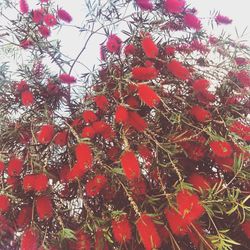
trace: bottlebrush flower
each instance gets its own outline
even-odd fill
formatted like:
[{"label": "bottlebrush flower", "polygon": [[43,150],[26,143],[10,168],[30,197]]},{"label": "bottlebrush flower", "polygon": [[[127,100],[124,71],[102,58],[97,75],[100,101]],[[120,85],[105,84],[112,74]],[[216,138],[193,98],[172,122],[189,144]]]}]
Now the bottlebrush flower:
[{"label": "bottlebrush flower", "polygon": [[32,218],[32,207],[30,206],[24,206],[24,208],[23,206],[18,214],[16,221],[17,226],[20,228],[22,228],[26,226],[31,222]]},{"label": "bottlebrush flower", "polygon": [[140,168],[138,160],[135,155],[133,151],[127,151],[123,153],[120,159],[123,170],[128,180],[133,180],[140,177]]},{"label": "bottlebrush flower", "polygon": [[37,250],[38,248],[39,237],[37,231],[34,230],[36,229],[30,228],[29,228],[24,231],[21,241],[21,245],[20,250]]},{"label": "bottlebrush flower", "polygon": [[4,164],[1,160],[0,162],[0,174],[2,174],[3,170],[4,172],[5,166]]},{"label": "bottlebrush flower", "polygon": [[198,143],[190,142],[184,142],[180,143],[183,148],[187,154],[190,159],[195,161],[199,161],[203,159],[205,155],[206,151],[206,147],[205,146]]},{"label": "bottlebrush flower", "polygon": [[115,115],[115,120],[118,124],[119,123],[125,124],[128,118],[128,113],[127,109],[123,106],[122,105],[118,105],[116,108]]},{"label": "bottlebrush flower", "polygon": [[57,23],[57,21],[55,17],[51,14],[46,14],[43,19],[46,25],[50,27],[55,26]]},{"label": "bottlebrush flower", "polygon": [[112,53],[117,53],[117,55],[120,51],[121,46],[122,42],[120,38],[117,36],[113,34],[109,36],[108,39],[107,43],[106,44],[107,50]]},{"label": "bottlebrush flower", "polygon": [[233,171],[234,159],[233,157],[223,157],[213,156],[213,159],[220,168],[221,169],[225,172],[231,172]]},{"label": "bottlebrush flower", "polygon": [[54,143],[57,145],[61,146],[65,146],[67,144],[68,132],[66,131],[60,131],[62,132],[58,132],[55,137],[54,139]]},{"label": "bottlebrush flower", "polygon": [[29,7],[26,0],[20,0],[19,3],[20,11],[23,15],[24,14],[28,13],[29,9]]},{"label": "bottlebrush flower", "polygon": [[140,236],[140,238],[146,250],[149,250],[153,249],[158,248],[161,246],[161,240],[154,223],[150,216],[146,214],[142,214],[138,220],[136,222],[136,227],[138,232]]},{"label": "bottlebrush flower", "polygon": [[166,12],[173,13],[181,13],[184,9],[186,2],[185,4],[185,0],[165,0],[164,5],[164,9],[165,7]]},{"label": "bottlebrush flower", "polygon": [[33,10],[32,13],[32,20],[34,23],[38,23],[37,24],[42,22],[43,21],[44,9],[35,9],[37,10]]},{"label": "bottlebrush flower", "polygon": [[93,138],[95,135],[95,131],[92,126],[88,126],[83,128],[81,136],[84,138]]},{"label": "bottlebrush flower", "polygon": [[138,178],[140,179],[135,179],[131,181],[130,181],[129,185],[130,183],[130,187],[132,194],[136,197],[134,198],[138,198],[138,196],[142,196],[146,194],[147,192],[147,187],[145,182],[143,178]]},{"label": "bottlebrush flower", "polygon": [[160,103],[160,98],[157,93],[148,86],[149,85],[144,84],[140,84],[139,86],[138,84],[138,95],[142,101],[150,107],[152,108],[156,106]]},{"label": "bottlebrush flower", "polygon": [[70,23],[72,21],[72,17],[71,16],[68,12],[63,9],[58,9],[57,14],[58,18],[68,23]]},{"label": "bottlebrush flower", "polygon": [[134,96],[129,96],[126,100],[126,102],[130,107],[135,109],[139,107],[140,106],[140,102],[139,102],[138,98],[137,98]]},{"label": "bottlebrush flower", "polygon": [[153,154],[151,150],[145,145],[139,145],[138,147],[138,151],[140,155],[143,159],[147,161],[151,161],[153,157]]},{"label": "bottlebrush flower", "polygon": [[108,99],[105,97],[107,96],[101,95],[97,96],[94,98],[94,100],[98,108],[103,111],[107,110],[107,109],[109,105]]},{"label": "bottlebrush flower", "polygon": [[249,240],[250,238],[250,220],[246,220],[241,226],[241,228],[244,233],[247,237]]},{"label": "bottlebrush flower", "polygon": [[16,90],[19,92],[27,91],[29,88],[29,87],[26,81],[25,80],[21,80],[16,86]]},{"label": "bottlebrush flower", "polygon": [[0,213],[6,212],[8,211],[10,206],[10,202],[8,196],[4,195],[0,195]]},{"label": "bottlebrush flower", "polygon": [[243,87],[250,87],[250,77],[249,72],[245,70],[242,70],[236,73],[235,74],[236,77],[240,83],[241,83]]},{"label": "bottlebrush flower", "polygon": [[40,220],[43,220],[51,218],[53,214],[53,210],[51,198],[48,196],[40,196],[36,198],[36,209],[38,216]]},{"label": "bottlebrush flower", "polygon": [[121,244],[130,240],[131,240],[132,234],[131,226],[128,220],[127,215],[121,215],[120,217],[112,220],[112,228],[114,237],[117,242]]},{"label": "bottlebrush flower", "polygon": [[28,38],[29,39],[25,39],[20,42],[20,46],[24,49],[27,49],[33,45],[33,41],[32,40]]},{"label": "bottlebrush flower", "polygon": [[245,125],[238,121],[234,121],[231,125],[229,129],[232,132],[236,134],[242,138],[244,140],[248,142],[249,140],[250,142],[250,126]]},{"label": "bottlebrush flower", "polygon": [[198,79],[194,81],[192,85],[194,92],[196,92],[197,93],[206,91],[209,86],[209,81],[205,79]]},{"label": "bottlebrush flower", "polygon": [[155,43],[154,42],[151,37],[147,37],[143,38],[141,43],[142,45],[142,49],[143,47],[144,52],[148,58],[156,58],[158,56],[159,50]]},{"label": "bottlebrush flower", "polygon": [[37,134],[37,138],[38,142],[42,144],[46,144],[50,143],[50,142],[52,139],[54,135],[54,126],[49,124],[45,124],[47,125],[42,125],[42,126],[38,132]]},{"label": "bottlebrush flower", "polygon": [[124,50],[124,54],[127,56],[130,55],[134,55],[136,51],[136,49],[134,45],[132,44],[128,44],[130,45],[125,46]]},{"label": "bottlebrush flower", "polygon": [[93,197],[99,194],[100,192],[105,186],[107,182],[107,178],[103,175],[98,175],[96,176],[86,184],[86,195],[90,197]]},{"label": "bottlebrush flower", "polygon": [[79,163],[77,162],[71,169],[68,175],[68,180],[70,181],[74,181],[75,179],[79,179],[83,177],[88,170],[89,168],[84,165],[83,163]]},{"label": "bottlebrush flower", "polygon": [[194,29],[197,31],[200,31],[202,27],[201,24],[200,20],[195,15],[188,13],[186,14],[185,14],[184,18],[184,22],[185,26],[189,28]]},{"label": "bottlebrush flower", "polygon": [[11,158],[8,165],[7,172],[9,176],[16,176],[20,175],[21,172],[23,168],[23,162],[22,160],[15,157]]},{"label": "bottlebrush flower", "polygon": [[179,79],[184,81],[190,78],[190,73],[188,69],[181,64],[183,63],[178,62],[178,61],[174,59],[172,60],[167,64],[167,68],[169,72],[170,72],[176,77]]},{"label": "bottlebrush flower", "polygon": [[250,59],[245,58],[241,57],[237,57],[234,59],[236,64],[239,66],[244,66],[250,64]]},{"label": "bottlebrush flower", "polygon": [[75,83],[76,82],[76,78],[68,74],[64,73],[62,74],[61,75],[60,73],[59,78],[62,83],[66,83],[70,84],[71,83]]},{"label": "bottlebrush flower", "polygon": [[32,92],[31,92],[28,90],[21,93],[21,95],[22,105],[27,106],[25,107],[32,105],[34,101],[34,98]]},{"label": "bottlebrush flower", "polygon": [[85,110],[87,111],[84,111],[82,115],[85,122],[87,123],[91,123],[96,121],[97,119],[97,117],[94,112],[90,110]]},{"label": "bottlebrush flower", "polygon": [[153,67],[134,67],[132,70],[132,77],[136,80],[146,81],[151,80],[156,78],[158,74],[158,71]]},{"label": "bottlebrush flower", "polygon": [[143,10],[152,10],[153,8],[153,3],[152,5],[151,0],[135,0],[138,7],[139,7]]},{"label": "bottlebrush flower", "polygon": [[211,119],[211,115],[210,112],[204,109],[197,105],[196,105],[191,108],[190,113],[197,121],[201,122],[205,122],[210,119]]},{"label": "bottlebrush flower", "polygon": [[192,184],[194,188],[198,190],[203,189],[201,190],[206,190],[210,189],[210,184],[208,179],[203,176],[204,175],[193,173],[195,174],[193,174],[188,178],[188,182]]},{"label": "bottlebrush flower", "polygon": [[46,38],[50,36],[51,32],[50,34],[50,30],[47,26],[43,25],[40,25],[38,28],[39,33],[43,36],[42,37]]},{"label": "bottlebrush flower", "polygon": [[209,144],[214,154],[219,157],[229,157],[232,153],[233,151],[231,146],[228,142],[224,141],[211,141]]},{"label": "bottlebrush flower", "polygon": [[75,151],[77,161],[87,167],[91,167],[93,163],[93,156],[92,151],[89,145],[84,143],[81,143],[76,146]]},{"label": "bottlebrush flower", "polygon": [[168,45],[165,47],[165,51],[166,55],[171,56],[173,56],[175,54],[176,48],[174,46]]},{"label": "bottlebrush flower", "polygon": [[90,250],[91,248],[91,243],[89,235],[84,232],[85,231],[79,230],[75,233],[76,240],[71,243],[71,248],[69,249],[75,249]]},{"label": "bottlebrush flower", "polygon": [[96,233],[95,234],[95,250],[109,250],[108,244],[107,243],[103,235],[103,231],[101,229],[97,229]]},{"label": "bottlebrush flower", "polygon": [[146,130],[148,126],[147,122],[140,116],[137,112],[129,111],[128,120],[128,125],[132,126],[135,129],[139,132],[142,132]]},{"label": "bottlebrush flower", "polygon": [[187,223],[191,223],[196,220],[199,219],[204,212],[205,211],[203,207],[200,202],[199,197],[195,194],[193,194],[186,190],[183,190],[178,192],[176,199],[178,207],[178,209],[183,218]]},{"label": "bottlebrush flower", "polygon": [[40,173],[42,174],[33,174],[24,176],[23,181],[23,187],[24,191],[32,191],[41,192],[46,191],[48,184],[48,179],[46,175],[47,174]]},{"label": "bottlebrush flower", "polygon": [[231,24],[232,23],[232,19],[228,18],[227,16],[223,16],[219,14],[219,16],[218,14],[215,18],[215,20],[218,25],[221,24]]}]

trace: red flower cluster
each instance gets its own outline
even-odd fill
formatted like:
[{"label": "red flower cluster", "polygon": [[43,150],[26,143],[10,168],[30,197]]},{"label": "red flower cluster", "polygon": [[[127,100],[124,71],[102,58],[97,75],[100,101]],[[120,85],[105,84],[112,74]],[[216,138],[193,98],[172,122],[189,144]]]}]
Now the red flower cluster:
[{"label": "red flower cluster", "polygon": [[95,177],[86,184],[86,195],[90,197],[93,197],[99,194],[100,192],[105,186],[107,182],[107,178],[103,175],[96,175]]},{"label": "red flower cluster", "polygon": [[148,125],[147,124],[147,123],[138,113],[133,111],[129,111],[128,120],[128,125],[133,127],[133,128],[139,132],[142,132],[146,130]]},{"label": "red flower cluster", "polygon": [[46,14],[43,18],[43,20],[47,26],[52,27],[56,25],[57,23],[57,21],[55,17],[51,14]]},{"label": "red flower cluster", "polygon": [[112,224],[113,234],[116,241],[121,244],[130,240],[132,236],[132,233],[131,226],[128,220],[127,215],[123,215],[116,219],[114,219],[112,220]]},{"label": "red flower cluster", "polygon": [[161,245],[161,240],[156,228],[156,226],[150,216],[144,213],[140,217],[136,222],[136,224],[137,230],[140,236],[140,238],[146,250],[156,249],[160,247]]},{"label": "red flower cluster", "polygon": [[39,220],[43,220],[51,218],[53,214],[53,210],[51,198],[48,196],[40,196],[36,198],[36,209],[38,216],[41,219]]},{"label": "red flower cluster", "polygon": [[107,97],[103,95],[99,95],[95,97],[94,100],[96,104],[96,105],[100,110],[104,111],[108,109],[109,103],[107,98],[105,98]]},{"label": "red flower cluster", "polygon": [[60,131],[62,132],[58,132],[55,137],[54,139],[54,143],[57,145],[61,146],[65,146],[67,143],[68,132],[66,131]]},{"label": "red flower cluster", "polygon": [[87,111],[84,111],[82,115],[85,122],[87,123],[91,123],[96,121],[97,120],[97,116],[96,115],[93,111],[89,110],[85,110]]},{"label": "red flower cluster", "polygon": [[38,248],[38,243],[39,237],[36,230],[32,228],[29,228],[24,231],[21,241],[21,245],[20,250],[37,250]]},{"label": "red flower cluster", "polygon": [[2,174],[3,170],[4,172],[5,166],[4,164],[1,160],[0,162],[0,174]]},{"label": "red flower cluster", "polygon": [[238,80],[243,86],[244,87],[250,87],[250,77],[249,72],[245,70],[242,70],[236,73],[235,74],[235,75]]},{"label": "red flower cluster", "polygon": [[124,50],[124,54],[127,56],[130,55],[134,55],[136,51],[136,49],[134,45],[132,44],[128,44],[130,45],[125,46]]},{"label": "red flower cluster", "polygon": [[89,145],[84,143],[81,143],[76,146],[75,151],[77,162],[87,167],[91,167],[93,163],[93,156],[92,151]]},{"label": "red flower cluster", "polygon": [[232,153],[233,151],[231,146],[228,142],[224,141],[211,141],[209,144],[214,154],[219,157],[229,157]]},{"label": "red flower cluster", "polygon": [[152,10],[153,8],[153,3],[152,5],[151,0],[135,0],[137,5],[143,10]]},{"label": "red flower cluster", "polygon": [[38,28],[39,33],[45,38],[49,37],[51,33],[49,28],[48,27],[44,25],[40,25]]},{"label": "red flower cluster", "polygon": [[40,129],[40,131],[38,131],[37,135],[37,139],[39,143],[44,144],[49,144],[52,139],[54,135],[54,126],[49,124],[45,124],[47,125],[43,125]]},{"label": "red flower cluster", "polygon": [[44,9],[35,9],[37,10],[33,10],[32,13],[32,21],[37,24],[41,23],[43,20],[44,13]]},{"label": "red flower cluster", "polygon": [[244,140],[248,142],[249,140],[250,142],[250,126],[245,125],[238,121],[234,121],[231,125],[229,129],[230,129],[230,131],[236,134],[242,138]]},{"label": "red flower cluster", "polygon": [[192,86],[193,86],[194,93],[195,92],[197,93],[206,91],[209,86],[209,81],[205,79],[201,78],[202,79],[198,79],[194,81]]},{"label": "red flower cluster", "polygon": [[71,16],[68,12],[63,9],[58,9],[57,14],[58,18],[68,23],[70,23],[72,21],[72,17]]},{"label": "red flower cluster", "polygon": [[64,73],[62,74],[61,75],[60,73],[59,78],[62,83],[66,83],[70,84],[71,83],[75,83],[76,82],[76,78],[68,74]]},{"label": "red flower cluster", "polygon": [[125,124],[127,122],[128,118],[128,112],[126,108],[124,106],[120,105],[118,106],[117,106],[115,114],[115,120],[118,124],[119,123]]},{"label": "red flower cluster", "polygon": [[151,80],[156,78],[158,74],[158,71],[152,66],[150,67],[134,67],[132,70],[132,75],[135,80],[137,80],[146,81]]},{"label": "red flower cluster", "polygon": [[208,179],[204,176],[203,175],[194,173],[195,174],[193,174],[188,178],[188,182],[192,184],[195,189],[200,190],[206,190],[210,189],[210,184]]},{"label": "red flower cluster", "polygon": [[19,176],[23,168],[23,162],[22,160],[15,157],[14,157],[10,159],[8,166],[7,172],[9,176]]},{"label": "red flower cluster", "polygon": [[142,101],[150,107],[154,107],[159,104],[160,100],[160,98],[155,91],[151,89],[148,85],[144,84],[139,84],[138,87],[138,95]]},{"label": "red flower cluster", "polygon": [[123,153],[120,159],[123,170],[128,180],[132,180],[140,177],[140,168],[139,163],[133,151],[127,151]]},{"label": "red flower cluster", "polygon": [[117,36],[113,34],[109,36],[108,39],[107,43],[106,44],[107,50],[112,53],[119,53],[120,51],[122,42],[120,38]]},{"label": "red flower cluster", "polygon": [[28,13],[29,9],[29,7],[26,0],[20,0],[19,3],[20,11],[23,15],[24,14]]},{"label": "red flower cluster", "polygon": [[32,92],[31,92],[28,90],[23,92],[22,91],[21,96],[22,104],[25,106],[29,106],[33,104],[34,100],[34,98]]},{"label": "red flower cluster", "polygon": [[24,208],[23,206],[18,214],[16,221],[17,226],[20,228],[22,228],[28,225],[30,222],[32,218],[32,207],[30,206],[24,206]]},{"label": "red flower cluster", "polygon": [[229,18],[225,16],[223,16],[219,14],[219,16],[218,14],[215,18],[215,20],[218,25],[221,24],[231,24],[232,22],[233,21]]},{"label": "red flower cluster", "polygon": [[211,116],[210,112],[204,109],[197,105],[196,105],[191,108],[190,113],[197,121],[201,122],[205,122],[211,118]]},{"label": "red flower cluster", "polygon": [[76,250],[80,249],[85,250],[90,250],[91,248],[91,243],[90,238],[88,234],[81,230],[78,230],[75,234],[76,240],[72,242],[71,241],[70,248],[71,249]]},{"label": "red flower cluster", "polygon": [[10,202],[8,196],[4,195],[0,195],[0,213],[6,212],[8,211],[10,206]]},{"label": "red flower cluster", "polygon": [[166,12],[173,13],[181,13],[184,9],[186,2],[185,4],[185,0],[165,0],[164,5],[164,9],[165,7]]},{"label": "red flower cluster", "polygon": [[159,50],[158,48],[152,39],[153,38],[146,36],[148,37],[143,38],[141,44],[145,54],[146,54],[147,57],[152,58],[156,58],[158,56]]},{"label": "red flower cluster", "polygon": [[186,13],[188,14],[185,14],[184,18],[184,22],[185,26],[189,28],[194,29],[197,31],[200,31],[202,27],[199,18],[198,18],[194,15],[190,13]]},{"label": "red flower cluster", "polygon": [[30,191],[43,192],[47,190],[48,182],[48,178],[46,174],[42,173],[38,174],[33,174],[24,176],[23,181],[23,187],[24,191]]},{"label": "red flower cluster", "polygon": [[172,73],[175,77],[179,78],[179,79],[184,81],[190,78],[190,73],[187,68],[182,65],[182,63],[178,62],[178,61],[174,59],[170,61],[167,65],[167,67],[168,71]]},{"label": "red flower cluster", "polygon": [[87,126],[83,128],[81,136],[84,138],[93,138],[95,135],[95,131],[92,126]]}]

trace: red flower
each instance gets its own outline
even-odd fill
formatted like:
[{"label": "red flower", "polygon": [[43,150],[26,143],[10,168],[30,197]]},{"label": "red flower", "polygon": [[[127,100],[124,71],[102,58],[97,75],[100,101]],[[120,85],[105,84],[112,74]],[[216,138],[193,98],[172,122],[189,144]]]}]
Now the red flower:
[{"label": "red flower", "polygon": [[47,26],[51,27],[56,25],[57,23],[57,21],[55,17],[51,14],[46,14],[44,17],[44,21]]},{"label": "red flower", "polygon": [[83,128],[81,136],[84,138],[93,138],[95,135],[95,131],[92,126],[88,126]]},{"label": "red flower", "polygon": [[202,92],[206,91],[209,86],[209,81],[205,79],[198,79],[196,80],[195,80],[192,86],[193,86],[193,88],[194,92],[199,93],[197,92]]},{"label": "red flower", "polygon": [[235,75],[238,80],[243,86],[244,87],[250,87],[250,77],[249,72],[245,70],[241,70],[240,72],[235,73]]},{"label": "red flower", "polygon": [[87,123],[91,123],[96,121],[97,119],[97,117],[94,112],[90,110],[85,110],[87,111],[84,111],[82,115],[85,122]]},{"label": "red flower", "polygon": [[109,36],[108,39],[106,46],[108,51],[112,53],[119,53],[121,46],[122,41],[121,40],[119,37],[113,34]]},{"label": "red flower", "polygon": [[185,13],[184,19],[184,23],[186,26],[187,27],[193,29],[197,30],[195,31],[200,31],[202,27],[201,24],[200,20],[195,15],[188,13],[186,15]]},{"label": "red flower", "polygon": [[10,206],[10,202],[8,196],[4,195],[0,195],[0,212],[6,212],[8,211]]},{"label": "red flower", "polygon": [[245,125],[238,121],[234,121],[231,125],[229,129],[232,132],[236,134],[242,138],[244,140],[248,142],[249,140],[250,142],[250,126]]},{"label": "red flower", "polygon": [[155,79],[157,77],[158,73],[158,71],[153,67],[134,67],[132,70],[132,75],[134,79],[139,80],[145,81]]},{"label": "red flower", "polygon": [[250,64],[250,60],[242,57],[237,57],[234,59],[236,64],[239,66],[244,66]]},{"label": "red flower", "polygon": [[24,231],[21,241],[21,245],[20,250],[37,250],[38,248],[38,243],[39,237],[37,233],[38,232],[31,228],[29,228]]},{"label": "red flower", "polygon": [[139,145],[138,147],[138,151],[140,155],[144,160],[148,161],[152,160],[153,156],[153,154],[151,150],[145,145]]},{"label": "red flower", "polygon": [[138,94],[141,100],[145,103],[150,107],[154,107],[158,105],[160,101],[160,98],[156,92],[151,89],[148,85],[144,84],[140,84],[138,87]]},{"label": "red flower", "polygon": [[114,146],[113,146],[107,150],[107,154],[110,160],[114,161],[113,162],[117,161],[119,157],[119,153],[120,151],[118,147]]},{"label": "red flower", "polygon": [[232,153],[233,151],[231,146],[228,142],[224,141],[211,141],[209,144],[214,154],[219,157],[229,157]]},{"label": "red flower", "polygon": [[88,170],[88,167],[82,163],[76,163],[72,168],[69,173],[67,178],[68,178],[69,181],[73,181],[73,180],[82,178]]},{"label": "red flower", "polygon": [[119,219],[114,219],[112,220],[112,224],[113,234],[116,241],[121,244],[130,240],[132,236],[132,233],[131,226],[126,215],[123,215],[118,218]]},{"label": "red flower", "polygon": [[0,174],[2,174],[3,170],[4,172],[5,166],[4,164],[1,160],[0,162]]},{"label": "red flower", "polygon": [[55,137],[54,139],[54,143],[57,145],[61,146],[65,146],[67,144],[68,132],[66,131],[60,131],[62,132],[58,132]]},{"label": "red flower", "polygon": [[143,132],[146,128],[147,130],[147,123],[137,112],[129,111],[128,122],[128,124],[138,131],[139,132]]},{"label": "red flower", "polygon": [[178,207],[178,209],[184,221],[189,224],[198,219],[199,219],[204,212],[205,211],[203,207],[200,203],[199,198],[197,195],[193,194],[186,190],[183,190],[178,192],[176,199]]},{"label": "red flower", "polygon": [[132,44],[127,45],[124,49],[124,53],[126,56],[130,55],[134,55],[136,51],[135,46]]},{"label": "red flower", "polygon": [[70,84],[71,83],[75,83],[76,82],[76,78],[68,74],[64,73],[62,74],[61,75],[60,73],[59,78],[62,83],[66,83]]},{"label": "red flower", "polygon": [[23,15],[24,14],[28,13],[29,9],[29,7],[26,0],[20,0],[19,3],[20,11]]},{"label": "red flower", "polygon": [[86,184],[86,195],[90,197],[93,197],[99,194],[100,192],[105,186],[107,182],[107,180],[105,176],[103,175],[98,175],[96,176]]},{"label": "red flower", "polygon": [[246,220],[241,226],[242,231],[244,232],[248,239],[250,239],[250,220]]},{"label": "red flower", "polygon": [[153,3],[152,5],[151,0],[135,0],[137,5],[143,10],[152,10],[153,8]]},{"label": "red flower", "polygon": [[31,92],[28,90],[21,93],[22,104],[25,106],[29,106],[33,104],[34,100],[34,98],[32,92]]},{"label": "red flower", "polygon": [[222,157],[214,156],[213,158],[214,160],[218,165],[224,172],[231,172],[233,171],[234,159],[233,157]]},{"label": "red flower", "polygon": [[53,210],[51,198],[47,196],[40,196],[36,198],[36,209],[38,216],[40,219],[41,220],[47,219],[51,218],[53,214]]},{"label": "red flower", "polygon": [[131,191],[134,196],[137,196],[134,198],[138,198],[138,196],[141,196],[146,194],[147,192],[147,187],[145,182],[144,179],[140,178],[139,179],[135,179],[131,181],[130,180],[130,185]]},{"label": "red flower", "polygon": [[68,23],[70,23],[72,20],[72,18],[70,14],[66,11],[62,9],[59,9],[57,12],[57,14],[58,18]]},{"label": "red flower", "polygon": [[41,24],[38,28],[39,33],[45,38],[49,37],[50,35],[50,29],[46,26],[42,25]]},{"label": "red flower", "polygon": [[167,65],[168,72],[169,70],[173,75],[181,80],[186,80],[190,78],[190,73],[187,68],[182,65],[182,63],[178,62],[178,61],[174,59],[172,60]]},{"label": "red flower", "polygon": [[90,250],[91,248],[91,244],[89,235],[84,232],[85,231],[79,230],[75,233],[76,240],[75,241],[71,243],[71,248],[69,249],[76,250]]},{"label": "red flower", "polygon": [[173,56],[175,54],[176,48],[173,46],[169,45],[165,47],[165,51],[166,55],[171,56]]},{"label": "red flower", "polygon": [[229,18],[225,16],[223,16],[219,14],[219,16],[218,14],[215,18],[215,20],[218,25],[221,24],[231,24],[232,22],[233,21]]},{"label": "red flower", "polygon": [[95,250],[109,250],[108,244],[107,243],[103,235],[103,231],[101,229],[97,229],[96,233],[95,234]]},{"label": "red flower", "polygon": [[93,163],[93,156],[92,151],[89,145],[84,143],[81,143],[76,146],[75,151],[77,161],[87,167],[91,167]]},{"label": "red flower", "polygon": [[198,161],[204,158],[206,150],[206,147],[203,146],[198,143],[190,142],[187,141],[185,142],[180,143],[183,148],[187,154],[190,159],[196,161]]},{"label": "red flower", "polygon": [[46,144],[50,143],[50,142],[52,139],[54,135],[54,126],[49,124],[45,124],[47,125],[43,125],[40,129],[40,130],[37,134],[37,138],[38,142],[42,144]]},{"label": "red flower", "polygon": [[24,206],[24,208],[23,206],[18,214],[16,221],[17,226],[20,228],[22,228],[28,225],[32,219],[32,207],[28,206]]},{"label": "red flower", "polygon": [[205,122],[211,118],[211,116],[210,112],[204,109],[197,105],[196,105],[191,108],[190,113],[197,121],[201,122]]},{"label": "red flower", "polygon": [[33,22],[38,24],[39,23],[43,21],[44,9],[36,9],[38,10],[33,10],[32,13],[32,20]]},{"label": "red flower", "polygon": [[41,192],[46,191],[48,184],[48,179],[46,174],[40,173],[42,174],[33,174],[24,176],[23,181],[23,187],[24,191],[32,191]]},{"label": "red flower", "polygon": [[16,86],[16,90],[19,92],[27,91],[29,88],[29,87],[26,81],[25,80],[21,80]]},{"label": "red flower", "polygon": [[142,214],[138,220],[136,222],[136,226],[142,242],[146,250],[150,250],[152,249],[159,248],[161,245],[161,240],[154,223],[150,216],[146,214]]},{"label": "red flower", "polygon": [[132,180],[140,177],[140,168],[139,163],[133,151],[127,151],[123,153],[120,159],[123,170],[128,180]]},{"label": "red flower", "polygon": [[152,58],[156,58],[158,56],[159,50],[155,43],[154,42],[151,37],[145,37],[144,39],[143,37],[142,44],[141,42],[143,50],[147,57]]},{"label": "red flower", "polygon": [[103,111],[107,110],[107,109],[109,105],[108,99],[105,97],[107,96],[101,95],[97,96],[94,98],[94,100],[98,108]]},{"label": "red flower", "polygon": [[203,175],[194,173],[195,174],[193,174],[188,178],[188,182],[192,184],[194,188],[198,190],[203,189],[201,190],[206,190],[210,189],[210,184],[208,180]]},{"label": "red flower", "polygon": [[167,12],[174,13],[181,13],[184,9],[186,2],[185,4],[185,0],[165,0],[164,7]]},{"label": "red flower", "polygon": [[134,96],[130,96],[126,99],[126,103],[131,107],[135,109],[139,107],[140,105],[140,103],[138,99]]},{"label": "red flower", "polygon": [[7,171],[9,176],[16,176],[20,175],[21,172],[23,168],[23,162],[22,160],[15,157],[13,157],[9,162]]},{"label": "red flower", "polygon": [[33,45],[33,41],[32,40],[28,38],[29,39],[25,39],[20,42],[20,46],[25,49],[27,49]]},{"label": "red flower", "polygon": [[123,123],[123,124],[127,121],[128,117],[128,112],[127,110],[124,106],[120,105],[118,106],[117,106],[115,114],[115,121],[118,123]]}]

